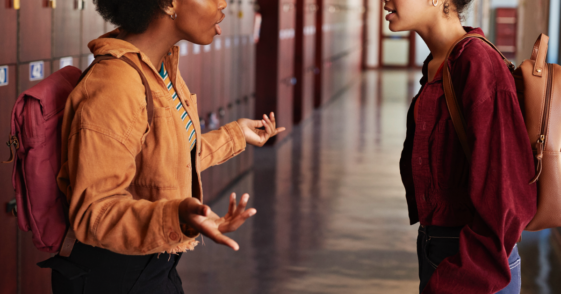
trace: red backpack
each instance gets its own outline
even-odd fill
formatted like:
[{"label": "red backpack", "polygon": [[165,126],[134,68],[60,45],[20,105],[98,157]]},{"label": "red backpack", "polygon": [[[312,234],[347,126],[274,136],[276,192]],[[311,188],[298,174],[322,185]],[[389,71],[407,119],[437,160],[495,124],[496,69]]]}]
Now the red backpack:
[{"label": "red backpack", "polygon": [[[68,66],[54,73],[35,86],[22,93],[17,99],[12,112],[11,121],[11,134],[7,144],[10,149],[11,156],[9,160],[2,163],[14,163],[12,183],[16,193],[16,206],[12,212],[17,216],[19,228],[24,231],[32,231],[34,244],[39,250],[51,253],[59,252],[63,256],[69,256],[75,241],[74,232],[69,229],[68,214],[68,203],[64,194],[59,190],[56,179],[61,167],[61,129],[64,111],[68,97],[75,87],[92,67],[100,61],[110,59],[117,59],[112,56],[98,56],[86,71],[82,72],[76,67]],[[124,56],[120,58],[138,71],[145,86],[149,121],[151,124],[153,109],[153,102],[150,88],[142,71],[129,59]]]}]

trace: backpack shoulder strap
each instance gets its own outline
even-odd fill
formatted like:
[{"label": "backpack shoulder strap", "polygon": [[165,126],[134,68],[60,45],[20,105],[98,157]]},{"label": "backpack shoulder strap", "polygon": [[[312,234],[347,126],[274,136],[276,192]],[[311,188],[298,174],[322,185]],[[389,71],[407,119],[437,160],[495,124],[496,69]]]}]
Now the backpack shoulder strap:
[{"label": "backpack shoulder strap", "polygon": [[148,82],[144,74],[140,68],[131,60],[125,56],[118,58],[111,55],[98,55],[95,59],[86,70],[82,73],[82,75],[79,80],[79,82],[84,78],[93,66],[102,61],[106,60],[117,59],[121,60],[125,62],[135,69],[139,74],[141,78],[143,84],[145,88],[145,92],[147,105],[147,110],[148,122],[150,126],[153,120],[154,106],[153,98],[151,90]]},{"label": "backpack shoulder strap", "polygon": [[514,71],[515,67],[513,63],[508,60],[498,49],[494,44],[481,35],[477,34],[466,34],[451,47],[448,52],[445,61],[446,63],[443,69],[443,87],[447,105],[454,127],[467,159],[471,162],[471,157],[472,153],[469,146],[466,130],[467,123],[463,114],[461,105],[456,96],[453,86],[449,65],[449,58],[455,47],[462,41],[468,38],[476,38],[483,41],[500,54],[503,59],[509,68],[511,72]]},{"label": "backpack shoulder strap", "polygon": [[[83,79],[94,65],[104,60],[119,59],[125,62],[135,69],[139,74],[141,78],[143,84],[145,88],[145,92],[147,105],[147,110],[148,122],[150,126],[153,120],[154,106],[153,98],[151,90],[147,80],[145,76],[141,70],[133,61],[128,58],[124,56],[117,58],[113,56],[109,55],[100,55],[102,56],[97,56],[90,66],[83,72],[79,80],[79,82]],[[75,232],[72,227],[69,226],[58,255],[65,257],[69,257],[77,240]]]}]

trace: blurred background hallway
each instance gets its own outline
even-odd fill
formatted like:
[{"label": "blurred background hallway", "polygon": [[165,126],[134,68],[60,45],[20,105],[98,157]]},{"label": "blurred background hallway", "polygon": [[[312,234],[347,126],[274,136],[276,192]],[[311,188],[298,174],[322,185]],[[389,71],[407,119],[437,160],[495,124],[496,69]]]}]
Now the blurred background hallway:
[{"label": "blurred background hallway", "polygon": [[[259,213],[232,236],[241,246],[239,253],[219,246],[207,239],[193,252],[185,253],[178,267],[186,293],[350,293],[418,293],[416,245],[417,225],[410,227],[398,163],[405,135],[406,113],[419,88],[420,68],[429,52],[422,39],[413,33],[393,33],[387,29],[381,0],[228,0],[222,36],[217,36],[212,44],[203,46],[183,41],[178,43],[181,54],[179,68],[190,90],[198,95],[198,106],[204,133],[241,117],[254,118],[274,110],[280,125],[289,129],[265,148],[251,148],[234,159],[202,173],[205,200],[218,213],[227,211],[227,195],[231,192],[252,194],[250,203]],[[8,138],[12,107],[18,95],[66,65],[86,69],[94,58],[87,46],[89,41],[115,28],[98,15],[92,0],[0,0],[0,138]],[[559,63],[561,2],[557,0],[473,0],[464,20],[465,25],[481,27],[488,37],[510,58],[518,64],[530,56],[531,48],[540,32],[550,35],[548,62]],[[0,163],[0,294],[50,294],[50,271],[38,268],[35,263],[49,258],[50,254],[38,251],[31,242],[31,232],[20,231],[12,211],[17,207],[11,181],[12,165]],[[561,294],[561,228],[534,233],[524,232],[521,247],[524,294]],[[0,161],[9,158],[9,150],[2,146]]]}]

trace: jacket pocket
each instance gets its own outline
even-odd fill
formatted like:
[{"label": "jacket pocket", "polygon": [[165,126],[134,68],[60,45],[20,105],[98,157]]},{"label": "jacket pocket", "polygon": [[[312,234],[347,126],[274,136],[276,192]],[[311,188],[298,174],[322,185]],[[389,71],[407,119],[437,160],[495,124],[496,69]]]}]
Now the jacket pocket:
[{"label": "jacket pocket", "polygon": [[154,119],[151,127],[151,131],[147,136],[142,148],[141,153],[136,157],[137,173],[132,185],[137,186],[154,188],[173,189],[177,189],[177,176],[179,165],[179,147],[180,143],[173,117],[175,111],[170,107],[154,107]]}]

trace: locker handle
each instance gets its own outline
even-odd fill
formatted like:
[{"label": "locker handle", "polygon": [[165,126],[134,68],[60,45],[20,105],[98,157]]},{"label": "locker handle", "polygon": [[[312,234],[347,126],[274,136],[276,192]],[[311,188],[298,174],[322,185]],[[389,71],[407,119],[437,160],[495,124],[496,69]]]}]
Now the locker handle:
[{"label": "locker handle", "polygon": [[11,213],[13,216],[17,217],[17,206],[16,199],[11,199],[6,205],[6,211],[7,213]]},{"label": "locker handle", "polygon": [[18,10],[19,10],[21,5],[20,4],[20,0],[13,0],[12,5],[13,5],[13,9]]},{"label": "locker handle", "polygon": [[53,8],[51,9],[56,9],[56,0],[49,0],[49,7]]}]

